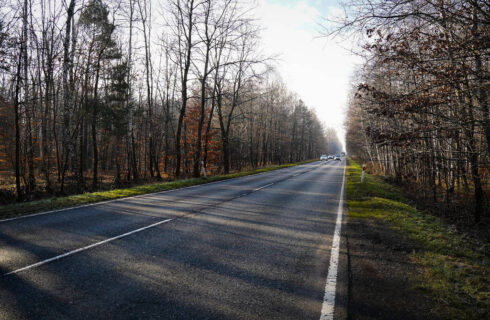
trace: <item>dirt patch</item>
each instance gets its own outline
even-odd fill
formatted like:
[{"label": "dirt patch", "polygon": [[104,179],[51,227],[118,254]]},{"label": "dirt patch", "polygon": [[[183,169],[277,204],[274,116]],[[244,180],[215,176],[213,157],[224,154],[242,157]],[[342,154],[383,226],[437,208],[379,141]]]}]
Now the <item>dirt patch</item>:
[{"label": "dirt patch", "polygon": [[348,319],[438,319],[437,315],[432,310],[434,303],[422,289],[415,288],[415,279],[422,272],[422,268],[410,260],[409,256],[411,252],[421,250],[420,246],[402,235],[389,228],[387,224],[380,220],[365,218],[360,219],[349,217],[346,226],[347,241],[349,256],[349,304]]}]

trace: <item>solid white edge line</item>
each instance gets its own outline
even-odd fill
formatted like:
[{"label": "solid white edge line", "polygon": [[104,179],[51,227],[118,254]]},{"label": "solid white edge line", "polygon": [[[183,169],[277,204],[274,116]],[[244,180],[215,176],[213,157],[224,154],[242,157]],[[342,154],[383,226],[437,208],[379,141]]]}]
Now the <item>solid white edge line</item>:
[{"label": "solid white edge line", "polygon": [[322,307],[321,313],[320,320],[333,320],[334,316],[334,312],[336,291],[337,276],[338,270],[338,266],[340,243],[341,226],[342,222],[343,207],[344,187],[345,181],[346,165],[344,165],[343,179],[339,205],[338,209],[336,222],[333,239],[328,272],[325,288],[325,292]]},{"label": "solid white edge line", "polygon": [[147,196],[152,195],[162,194],[181,190],[194,188],[201,187],[205,185],[210,185],[235,180],[261,175],[274,172],[278,172],[285,169],[294,168],[310,164],[315,162],[309,163],[275,170],[248,175],[240,177],[220,180],[191,186],[168,190],[161,191],[133,196],[125,197],[114,199],[91,203],[88,204],[70,207],[47,211],[29,214],[10,218],[0,219],[0,223],[33,217],[54,213],[87,207],[101,205],[113,202],[143,197]]},{"label": "solid white edge line", "polygon": [[81,248],[76,249],[54,257],[32,264],[27,266],[4,274],[6,276],[24,271],[46,264],[50,262],[55,261],[74,254],[90,249],[109,242],[131,235],[153,227],[172,221],[174,219],[166,219],[144,227],[110,238],[104,240]]}]

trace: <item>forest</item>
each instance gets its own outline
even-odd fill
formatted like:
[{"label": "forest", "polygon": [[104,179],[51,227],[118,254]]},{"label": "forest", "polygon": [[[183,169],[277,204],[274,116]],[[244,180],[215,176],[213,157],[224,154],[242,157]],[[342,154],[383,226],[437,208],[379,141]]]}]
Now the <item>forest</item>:
[{"label": "forest", "polygon": [[238,0],[170,0],[160,1],[138,0],[3,0],[0,12],[0,202],[25,201],[53,195],[80,193],[146,182],[201,176],[203,167],[208,174],[223,174],[248,168],[301,161],[316,158],[323,153],[340,151],[341,145],[334,131],[323,126],[313,110],[285,86],[274,67],[275,57],[264,56],[261,49],[260,29],[253,18],[251,2]]},{"label": "forest", "polygon": [[351,91],[346,124],[346,141],[348,152],[369,163],[371,170],[390,176],[397,182],[411,186],[414,196],[422,202],[430,203],[438,214],[454,220],[469,223],[488,221],[489,205],[490,124],[488,102],[490,72],[490,5],[489,1],[467,0],[441,0],[371,1],[353,0],[345,3],[350,16],[337,20],[336,30],[330,30],[331,34],[361,32],[362,54],[365,62],[359,69]]}]

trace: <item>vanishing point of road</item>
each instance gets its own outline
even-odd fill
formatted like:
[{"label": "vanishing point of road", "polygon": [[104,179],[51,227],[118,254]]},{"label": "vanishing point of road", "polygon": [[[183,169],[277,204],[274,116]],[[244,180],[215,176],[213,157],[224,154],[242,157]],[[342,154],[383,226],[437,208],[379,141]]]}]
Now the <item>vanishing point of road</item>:
[{"label": "vanishing point of road", "polygon": [[343,213],[342,204],[345,170],[345,160],[323,163],[318,162],[204,185],[128,198],[54,212],[0,221],[0,319],[315,319],[344,318],[347,292],[343,243],[340,233]]}]

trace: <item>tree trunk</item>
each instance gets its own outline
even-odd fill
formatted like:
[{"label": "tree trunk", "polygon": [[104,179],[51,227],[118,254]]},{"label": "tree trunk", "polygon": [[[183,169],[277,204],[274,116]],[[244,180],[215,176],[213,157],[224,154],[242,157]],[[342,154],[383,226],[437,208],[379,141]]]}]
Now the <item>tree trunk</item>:
[{"label": "tree trunk", "polygon": [[74,14],[75,0],[71,0],[67,10],[67,15],[64,44],[63,45],[64,53],[62,82],[63,80],[63,139],[62,137],[63,145],[63,151],[62,159],[63,157],[62,165],[60,193],[63,193],[64,189],[65,175],[71,150],[71,145],[72,143],[70,135],[71,109],[71,94],[68,83],[68,78],[71,66],[70,55],[70,46],[72,21]]},{"label": "tree trunk", "polygon": [[23,15],[23,37],[22,44],[23,48],[22,52],[23,58],[23,69],[24,99],[24,106],[26,118],[26,147],[27,151],[28,173],[28,193],[32,193],[35,189],[36,185],[35,178],[33,158],[34,158],[34,148],[32,138],[32,119],[31,108],[32,104],[30,103],[29,90],[28,63],[29,65],[28,56],[28,22],[29,4],[28,0],[24,0]]},{"label": "tree trunk", "polygon": [[15,123],[15,175],[16,185],[17,201],[23,201],[23,193],[20,184],[20,110],[20,106],[19,99],[21,87],[21,69],[22,61],[21,63],[22,55],[22,51],[19,55],[19,59],[17,65],[16,80],[14,101]]},{"label": "tree trunk", "polygon": [[[189,6],[189,10],[187,18],[187,34],[185,34],[186,39],[186,43],[185,61],[183,67],[182,73],[181,90],[181,106],[178,121],[175,145],[176,145],[176,161],[175,176],[176,178],[180,177],[181,165],[181,136],[183,121],[186,111],[188,95],[187,96],[188,75],[191,63],[191,56],[193,44],[192,42],[192,38],[194,26],[193,20],[194,0],[190,0]],[[182,20],[182,25],[184,22]]]}]

